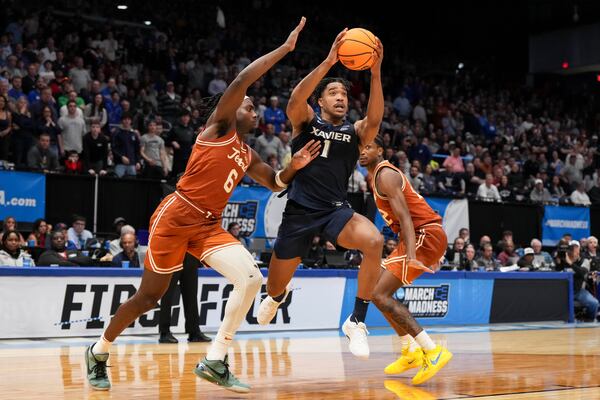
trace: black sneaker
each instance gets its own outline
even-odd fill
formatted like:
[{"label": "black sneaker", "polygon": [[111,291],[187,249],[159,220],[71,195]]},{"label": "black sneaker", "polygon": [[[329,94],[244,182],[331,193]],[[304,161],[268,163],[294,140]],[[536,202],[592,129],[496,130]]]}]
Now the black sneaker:
[{"label": "black sneaker", "polygon": [[188,342],[211,342],[212,339],[201,332],[194,334],[190,334],[188,338]]},{"label": "black sneaker", "polygon": [[174,337],[171,332],[163,332],[165,333],[160,333],[159,343],[178,343],[178,342],[177,338]]}]

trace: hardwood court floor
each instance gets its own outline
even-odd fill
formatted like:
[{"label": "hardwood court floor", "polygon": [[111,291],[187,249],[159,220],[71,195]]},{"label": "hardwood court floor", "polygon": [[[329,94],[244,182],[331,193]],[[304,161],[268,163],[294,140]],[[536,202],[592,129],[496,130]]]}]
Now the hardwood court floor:
[{"label": "hardwood court floor", "polygon": [[94,392],[87,386],[82,354],[88,339],[57,339],[45,341],[0,341],[0,399],[159,399],[163,400],[244,398],[253,399],[437,399],[479,398],[487,399],[600,399],[600,327],[587,328],[462,332],[451,332],[433,335],[435,340],[446,343],[455,356],[446,368],[431,381],[417,388],[410,385],[411,373],[398,377],[385,376],[382,371],[399,350],[399,341],[387,332],[373,332],[369,338],[372,356],[367,362],[356,359],[348,352],[346,340],[336,332],[281,333],[262,335],[241,335],[230,355],[231,368],[239,377],[253,385],[253,391],[247,395],[238,395],[197,379],[191,370],[207,349],[206,344],[157,345],[154,337],[123,337],[113,350],[109,363],[113,389],[109,392]]}]

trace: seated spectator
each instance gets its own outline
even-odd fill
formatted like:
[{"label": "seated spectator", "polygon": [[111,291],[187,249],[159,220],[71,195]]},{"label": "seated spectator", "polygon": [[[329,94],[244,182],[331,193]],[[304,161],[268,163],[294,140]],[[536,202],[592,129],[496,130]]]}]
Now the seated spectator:
[{"label": "seated spectator", "polygon": [[438,193],[442,194],[455,196],[460,195],[464,195],[466,187],[465,182],[461,174],[457,173],[453,173],[447,170],[438,175],[438,181],[437,185]]},{"label": "seated spectator", "polygon": [[465,255],[464,250],[465,244],[464,240],[460,237],[456,237],[453,243],[452,248],[447,251],[445,256],[447,264],[454,266],[458,266],[462,265]]},{"label": "seated spectator", "polygon": [[39,137],[37,145],[30,148],[27,155],[27,165],[30,170],[47,172],[56,171],[59,169],[59,164],[57,155],[52,151],[50,149],[50,135],[46,133],[42,133]]},{"label": "seated spectator", "polygon": [[80,250],[85,248],[85,244],[87,240],[93,238],[92,233],[88,230],[85,229],[86,223],[86,218],[82,216],[78,215],[74,215],[72,227],[68,229],[67,234],[67,238],[75,244],[76,248]]},{"label": "seated spectator", "polygon": [[236,239],[241,242],[241,243],[244,247],[249,248],[249,238],[246,236],[242,235],[241,231],[241,227],[239,223],[235,222],[230,222],[227,228],[227,231]]},{"label": "seated spectator", "polygon": [[500,263],[495,259],[491,243],[485,243],[483,246],[483,250],[481,256],[477,260],[478,266],[483,268],[487,271],[496,271],[500,268]]},{"label": "seated spectator", "polygon": [[54,231],[51,235],[51,245],[50,249],[43,252],[38,259],[38,266],[50,266],[54,265],[65,266],[88,266],[92,264],[91,258],[86,256],[80,256],[78,250],[67,250],[65,241],[66,237],[62,231]]},{"label": "seated spectator", "polygon": [[457,269],[459,270],[472,271],[478,271],[478,264],[475,258],[475,249],[472,244],[468,244],[465,248],[465,255],[463,259],[462,264],[459,265]]},{"label": "seated spectator", "polygon": [[434,194],[436,191],[436,179],[433,175],[433,169],[431,165],[427,164],[424,169],[424,171],[422,174],[422,183],[421,194]]},{"label": "seated spectator", "polygon": [[468,228],[467,228],[464,227],[459,229],[458,236],[462,238],[464,240],[465,244],[465,245],[470,244],[470,232]]},{"label": "seated spectator", "polygon": [[130,233],[122,234],[120,241],[120,246],[123,250],[112,258],[112,265],[117,267],[121,267],[123,265],[123,261],[129,261],[129,268],[140,268],[139,256],[137,250],[137,239],[135,234]]},{"label": "seated spectator", "polygon": [[[54,230],[62,232],[64,234],[65,238],[68,238],[68,227],[66,223],[60,222],[55,225]],[[66,249],[69,250],[77,250],[77,248],[74,242],[70,240],[67,239],[65,245]],[[46,239],[46,247],[47,249],[51,248],[51,240]]]},{"label": "seated spectator", "polygon": [[35,266],[34,262],[29,254],[20,248],[20,239],[21,235],[16,231],[9,230],[3,233],[2,235],[0,251],[0,266]]},{"label": "seated spectator", "polygon": [[324,258],[325,254],[322,244],[321,246],[321,239],[319,235],[315,235],[312,240],[311,246],[308,251],[306,257],[302,258],[302,263],[308,267],[313,268],[320,268],[326,263]]},{"label": "seated spectator", "polygon": [[523,271],[532,271],[536,269],[534,266],[534,256],[535,256],[533,248],[529,247],[528,247],[524,249],[523,256],[520,257],[517,263],[520,269],[518,270]]},{"label": "seated spectator", "polygon": [[516,264],[519,258],[515,251],[515,247],[513,242],[505,242],[503,250],[498,256],[498,261],[504,266],[511,266]]},{"label": "seated spectator", "polygon": [[91,175],[97,175],[101,176],[106,175],[108,166],[107,162],[109,150],[109,140],[101,131],[101,127],[98,121],[94,120],[91,124],[91,130],[83,137],[83,169]]},{"label": "seated spectator", "polygon": [[560,246],[557,255],[556,269],[559,271],[569,270],[574,272],[573,279],[574,299],[582,304],[586,309],[587,320],[593,322],[595,321],[598,313],[599,303],[597,299],[585,288],[584,284],[590,271],[582,266],[583,260],[580,256],[580,244],[575,240],[570,240],[566,253]]},{"label": "seated spectator", "polygon": [[162,179],[168,175],[168,164],[167,155],[165,149],[165,142],[158,134],[157,126],[155,121],[149,121],[147,128],[147,133],[140,138],[140,154],[144,161],[143,176],[149,178]]},{"label": "seated spectator", "polygon": [[585,259],[589,259],[591,262],[596,264],[598,268],[591,268],[591,270],[595,270],[600,269],[600,255],[597,251],[598,247],[598,239],[594,236],[590,236],[588,239],[587,245],[584,249],[581,256]]},{"label": "seated spectator", "polygon": [[551,255],[547,252],[542,250],[542,244],[540,240],[533,238],[529,244],[534,251],[534,259],[533,264],[536,269],[545,268],[554,268],[554,262]]},{"label": "seated spectator", "polygon": [[445,159],[442,165],[445,169],[452,173],[465,173],[465,168],[462,159],[460,155],[461,151],[460,147],[453,145],[450,150],[451,154]]},{"label": "seated spectator", "polygon": [[551,201],[551,195],[549,191],[543,185],[542,179],[535,179],[534,187],[530,193],[529,197],[532,202],[536,203],[540,203],[547,202]]},{"label": "seated spectator", "polygon": [[140,144],[137,132],[132,129],[131,124],[132,120],[130,114],[123,114],[122,121],[122,128],[118,129],[114,135],[111,147],[115,164],[115,173],[118,177],[122,177],[126,175],[132,176],[136,176],[141,167]]},{"label": "seated spectator", "polygon": [[559,176],[558,175],[554,175],[550,184],[549,191],[553,201],[558,202],[563,202],[563,199],[564,201],[566,195],[564,189],[563,189],[561,180]]},{"label": "seated spectator", "polygon": [[[114,256],[115,256],[123,250],[121,247],[121,237],[125,234],[131,234],[135,236],[136,230],[130,225],[122,225],[119,231],[119,238],[115,239],[110,242],[110,248],[109,252]],[[113,224],[117,226],[121,222],[120,219],[122,219],[125,224],[125,220],[121,217],[115,219]]]},{"label": "seated spectator", "polygon": [[81,174],[83,171],[83,164],[78,154],[75,150],[71,150],[67,152],[67,158],[65,159],[64,172],[68,174]]},{"label": "seated spectator", "polygon": [[502,232],[502,236],[501,240],[498,241],[496,245],[496,250],[497,252],[501,252],[504,248],[504,247],[507,242],[514,243],[513,236],[513,232],[509,230],[506,230]]},{"label": "seated spectator", "polygon": [[500,179],[499,185],[497,186],[500,197],[503,202],[510,202],[515,201],[515,192],[513,188],[509,183],[508,177],[506,175],[502,175]]},{"label": "seated spectator", "polygon": [[481,200],[490,201],[501,201],[501,198],[497,188],[493,183],[494,179],[492,174],[486,174],[485,182],[480,185],[477,192],[476,198]]},{"label": "seated spectator", "polygon": [[398,244],[397,240],[393,239],[387,239],[384,245],[383,250],[382,258],[384,259],[388,257],[396,248]]},{"label": "seated spectator", "polygon": [[586,206],[592,205],[589,197],[585,191],[585,187],[583,182],[578,182],[576,188],[571,194],[570,197],[571,202],[575,205]]},{"label": "seated spectator", "polygon": [[275,136],[275,128],[273,124],[267,124],[264,132],[256,139],[255,148],[256,152],[260,155],[261,159],[265,161],[267,160],[269,155],[274,154],[276,155],[277,159],[281,158],[282,146],[281,142],[277,136]]},{"label": "seated spectator", "polygon": [[[29,247],[46,247],[47,237],[47,230],[48,226],[45,220],[40,218],[35,221],[33,225],[33,229],[32,233],[28,236],[27,241]],[[33,246],[30,245],[33,244]]]},{"label": "seated spectator", "polygon": [[423,184],[420,172],[418,167],[414,165],[410,167],[409,174],[407,178],[413,188],[417,193],[421,193],[421,188]]},{"label": "seated spectator", "polygon": [[9,231],[15,231],[17,232],[19,236],[20,240],[19,239],[20,246],[25,246],[26,242],[23,237],[20,233],[18,233],[17,226],[17,222],[15,218],[11,216],[9,216],[4,219],[2,227],[2,234],[3,234]]}]

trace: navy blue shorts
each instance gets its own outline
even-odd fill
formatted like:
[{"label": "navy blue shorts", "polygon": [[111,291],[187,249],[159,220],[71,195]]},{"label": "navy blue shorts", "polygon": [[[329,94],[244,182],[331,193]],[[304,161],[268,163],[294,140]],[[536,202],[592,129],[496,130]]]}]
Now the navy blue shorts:
[{"label": "navy blue shorts", "polygon": [[283,219],[278,231],[278,236],[274,247],[274,251],[277,257],[281,259],[289,259],[306,256],[311,245],[313,237],[318,234],[323,238],[330,241],[335,244],[340,233],[349,220],[353,217],[354,211],[346,204],[332,210],[315,210],[307,208],[292,200],[288,200],[283,215]]}]

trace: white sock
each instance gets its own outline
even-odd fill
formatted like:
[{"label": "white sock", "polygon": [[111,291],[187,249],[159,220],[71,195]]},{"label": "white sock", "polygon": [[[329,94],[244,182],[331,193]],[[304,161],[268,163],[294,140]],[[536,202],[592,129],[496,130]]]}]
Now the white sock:
[{"label": "white sock", "polygon": [[212,342],[206,357],[209,360],[224,360],[225,356],[227,355],[229,346],[232,340],[232,338],[225,335],[219,332]]},{"label": "white sock", "polygon": [[415,340],[425,351],[429,351],[435,349],[436,346],[424,329],[422,332],[418,334],[415,338]]},{"label": "white sock", "polygon": [[105,339],[104,335],[102,335],[99,340],[93,345],[92,350],[93,353],[96,354],[108,353],[112,344],[113,343]]},{"label": "white sock", "polygon": [[411,335],[407,334],[408,335],[401,336],[402,343],[402,347],[408,347],[410,353],[414,351],[419,347]]}]

